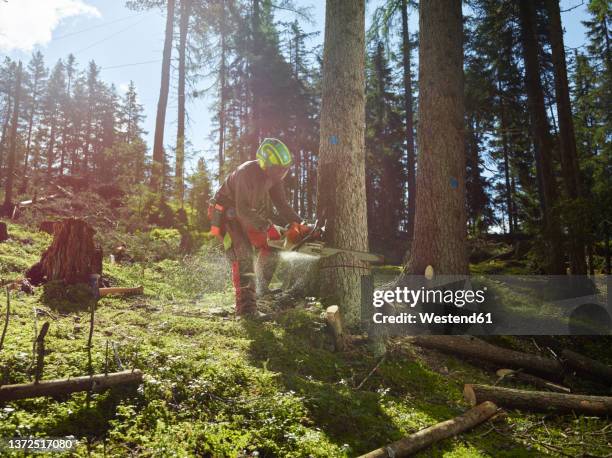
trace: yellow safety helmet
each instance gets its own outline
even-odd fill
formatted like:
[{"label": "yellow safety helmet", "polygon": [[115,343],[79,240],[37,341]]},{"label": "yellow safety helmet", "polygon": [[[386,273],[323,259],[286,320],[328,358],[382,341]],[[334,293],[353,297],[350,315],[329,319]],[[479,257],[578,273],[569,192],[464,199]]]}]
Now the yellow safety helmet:
[{"label": "yellow safety helmet", "polygon": [[270,166],[279,166],[287,168],[291,166],[293,162],[292,156],[287,146],[280,140],[272,138],[265,138],[262,142],[257,151],[256,156],[260,166],[264,170]]}]

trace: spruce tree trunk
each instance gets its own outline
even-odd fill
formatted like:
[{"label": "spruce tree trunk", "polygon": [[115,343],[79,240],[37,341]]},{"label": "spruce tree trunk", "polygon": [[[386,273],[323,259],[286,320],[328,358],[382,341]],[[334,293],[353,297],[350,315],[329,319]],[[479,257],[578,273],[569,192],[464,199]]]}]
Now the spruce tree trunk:
[{"label": "spruce tree trunk", "polygon": [[185,149],[185,94],[186,66],[186,44],[188,31],[191,0],[181,0],[180,4],[179,45],[178,87],[178,109],[177,132],[176,158],[175,171],[175,194],[182,209],[184,200],[184,171]]},{"label": "spruce tree trunk", "polygon": [[[558,0],[545,0],[549,15],[550,37],[555,78],[555,88],[557,112],[559,123],[559,141],[561,160],[561,164],[567,197],[571,200],[575,200],[581,196],[580,174],[575,135],[571,109],[563,35],[559,4]],[[574,225],[569,226],[569,255],[572,274],[586,275],[587,271],[585,256],[585,242],[580,235],[580,229]]]},{"label": "spruce tree trunk", "polygon": [[12,214],[13,208],[12,197],[13,199],[14,175],[16,156],[17,131],[19,116],[19,108],[21,92],[22,72],[22,64],[20,60],[17,68],[15,88],[14,103],[14,107],[12,117],[12,121],[8,154],[5,187],[4,205],[3,203],[4,212],[7,216]]},{"label": "spruce tree trunk", "polygon": [[412,274],[422,275],[429,264],[440,274],[465,274],[468,268],[466,240],[466,191],[465,185],[466,163],[464,133],[463,40],[461,0],[422,0],[419,6],[419,121],[418,128],[419,150],[419,165],[416,188],[416,209],[414,235],[410,256],[405,271]]},{"label": "spruce tree trunk", "polygon": [[416,196],[416,165],[413,116],[412,88],[410,68],[410,47],[408,21],[407,0],[402,0],[401,6],[402,12],[402,57],[404,93],[404,104],[405,114],[407,150],[406,149],[407,169],[407,187],[408,195],[407,210],[408,228],[407,226],[408,239],[411,243],[414,233],[414,227]]},{"label": "spruce tree trunk", "polygon": [[173,32],[175,0],[168,0],[164,47],[163,51],[160,93],[157,109],[153,153],[152,161],[153,160],[150,185],[151,190],[155,192],[161,192],[161,185],[163,181],[164,161],[165,157],[164,150],[164,130],[167,104],[168,100]]},{"label": "spruce tree trunk", "polygon": [[226,41],[226,9],[225,0],[221,0],[220,44],[221,52],[220,58],[219,81],[220,88],[219,89],[219,133],[218,156],[218,180],[220,185],[223,181],[224,177],[224,148],[225,144],[226,94],[226,74],[227,70],[226,65],[226,56],[227,52]]},{"label": "spruce tree trunk", "polygon": [[546,261],[545,271],[549,274],[565,274],[562,238],[558,218],[553,211],[557,201],[557,188],[553,172],[552,143],[545,105],[543,91],[540,79],[540,67],[538,59],[538,45],[535,26],[535,14],[534,7],[530,0],[520,0],[519,4],[523,54],[525,65],[525,81],[528,98],[528,103],[535,154],[536,168],[541,199],[541,206],[544,228],[543,233],[546,245],[546,251],[549,255]]},{"label": "spruce tree trunk", "polygon": [[7,131],[9,127],[11,116],[11,98],[9,94],[7,94],[6,111],[5,119],[3,124],[2,135],[0,139],[0,180],[1,182],[3,165],[6,154],[6,150],[5,146],[7,134]]},{"label": "spruce tree trunk", "polygon": [[[320,131],[320,151],[319,156],[317,206],[319,217],[327,219],[326,241],[331,245],[339,248],[368,251],[368,235],[365,184],[365,0],[327,0],[326,7],[325,34]],[[321,260],[321,293],[325,301],[339,305],[347,327],[358,326],[360,317],[361,276],[369,272],[368,267],[350,256],[342,254]]]}]

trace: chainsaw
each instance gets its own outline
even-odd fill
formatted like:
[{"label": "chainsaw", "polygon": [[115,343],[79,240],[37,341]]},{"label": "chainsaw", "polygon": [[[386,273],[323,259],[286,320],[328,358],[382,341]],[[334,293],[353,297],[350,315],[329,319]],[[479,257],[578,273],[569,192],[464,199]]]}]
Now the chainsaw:
[{"label": "chainsaw", "polygon": [[384,258],[382,255],[361,251],[343,249],[327,246],[324,241],[325,229],[325,223],[321,224],[319,220],[316,220],[313,229],[305,236],[300,240],[295,243],[291,243],[286,236],[279,240],[269,240],[268,245],[273,248],[283,251],[295,252],[318,257],[323,258],[335,255],[341,253],[346,253],[351,255],[361,261],[380,264],[384,263]]}]

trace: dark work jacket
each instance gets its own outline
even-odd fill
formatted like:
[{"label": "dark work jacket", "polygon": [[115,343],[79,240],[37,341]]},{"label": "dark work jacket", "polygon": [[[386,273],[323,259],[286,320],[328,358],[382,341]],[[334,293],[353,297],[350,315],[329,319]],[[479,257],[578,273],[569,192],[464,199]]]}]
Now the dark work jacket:
[{"label": "dark work jacket", "polygon": [[238,219],[243,226],[255,228],[260,231],[265,231],[270,225],[269,219],[273,217],[271,205],[275,207],[279,215],[280,223],[284,225],[294,222],[300,222],[302,218],[288,205],[282,181],[273,182],[261,168],[257,161],[248,161],[242,164],[229,174],[215,195],[215,201],[226,208],[235,208]]}]

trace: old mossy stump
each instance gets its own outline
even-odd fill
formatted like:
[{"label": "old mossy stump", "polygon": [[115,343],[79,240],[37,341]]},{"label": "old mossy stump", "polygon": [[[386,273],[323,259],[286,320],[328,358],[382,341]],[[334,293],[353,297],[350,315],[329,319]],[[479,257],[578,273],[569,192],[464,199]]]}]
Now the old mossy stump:
[{"label": "old mossy stump", "polygon": [[0,222],[0,242],[2,242],[8,240],[9,237],[6,223],[2,222]]}]

